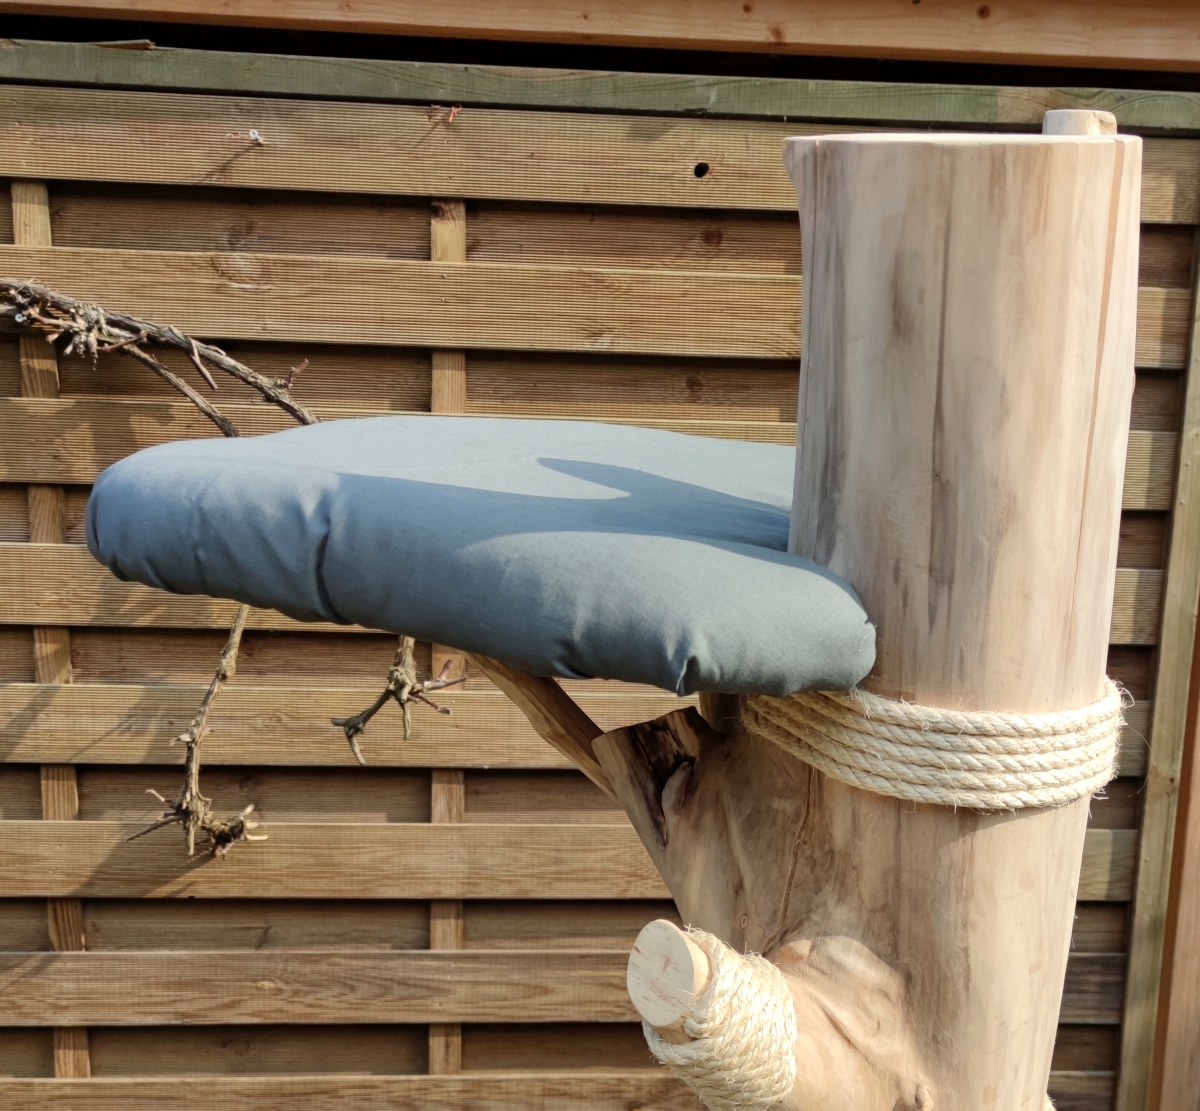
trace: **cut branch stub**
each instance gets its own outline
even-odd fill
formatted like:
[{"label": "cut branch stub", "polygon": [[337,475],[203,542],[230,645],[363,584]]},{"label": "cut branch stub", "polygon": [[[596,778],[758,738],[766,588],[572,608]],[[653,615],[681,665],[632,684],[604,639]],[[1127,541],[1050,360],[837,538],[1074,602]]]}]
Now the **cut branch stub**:
[{"label": "cut branch stub", "polygon": [[709,981],[710,967],[706,954],[686,933],[667,920],[660,919],[648,923],[639,933],[630,956],[627,971],[627,986],[631,1000],[641,1016],[667,1041],[677,1044],[687,1043],[688,1037],[683,1024],[692,1012],[696,1000]]}]

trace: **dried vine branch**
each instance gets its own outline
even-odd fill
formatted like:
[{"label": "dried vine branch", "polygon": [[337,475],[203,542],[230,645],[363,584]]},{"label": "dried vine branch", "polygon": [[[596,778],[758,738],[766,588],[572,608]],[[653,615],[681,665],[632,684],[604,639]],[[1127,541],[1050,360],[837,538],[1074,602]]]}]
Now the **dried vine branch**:
[{"label": "dried vine branch", "polygon": [[402,636],[383,691],[369,707],[357,714],[347,718],[333,718],[332,724],[342,728],[358,764],[366,764],[356,738],[364,732],[369,721],[393,698],[400,706],[403,717],[403,734],[405,741],[411,738],[411,701],[420,701],[442,714],[450,715],[453,711],[436,703],[428,697],[428,692],[442,689],[465,681],[466,675],[448,678],[451,662],[446,662],[438,678],[417,682],[414,655],[415,640],[410,637]]},{"label": "dried vine branch", "polygon": [[146,343],[184,351],[211,389],[218,388],[205,363],[239,380],[304,425],[317,423],[317,417],[291,396],[290,387],[297,370],[285,378],[269,378],[254,371],[214,345],[201,343],[171,326],[160,325],[73,298],[34,282],[0,278],[0,312],[22,325],[40,333],[52,344],[65,336],[69,339],[61,354],[96,357],[107,353],[127,354],[142,362],[183,394],[228,437],[239,435],[232,423],[178,377],[142,349]]},{"label": "dried vine branch", "polygon": [[224,856],[235,843],[242,840],[265,840],[267,835],[250,832],[260,825],[251,815],[255,808],[252,803],[229,821],[218,818],[212,810],[212,800],[202,794],[199,787],[200,747],[208,728],[208,718],[219,691],[235,674],[238,654],[249,609],[247,605],[240,605],[213,678],[188,729],[170,743],[186,743],[185,781],[175,799],[170,801],[153,789],[147,790],[167,806],[161,818],[126,839],[133,840],[157,829],[176,823],[182,824],[185,831],[188,855],[194,854],[198,838],[206,841],[213,855]]},{"label": "dried vine branch", "polygon": [[[221,348],[202,343],[173,327],[160,325],[72,298],[35,282],[0,278],[0,314],[41,335],[52,345],[66,337],[60,355],[96,358],[101,354],[116,353],[133,357],[169,383],[229,438],[241,435],[234,424],[202,395],[143,348],[148,344],[183,350],[209,389],[218,389],[209,366],[235,377],[305,426],[319,422],[317,417],[290,394],[295,378],[309,365],[306,358],[282,378],[267,378],[227,355]],[[218,819],[199,787],[200,750],[211,710],[220,689],[233,677],[249,607],[240,606],[212,681],[188,730],[170,743],[186,743],[185,781],[176,797],[169,801],[157,791],[148,790],[167,807],[158,820],[129,837],[130,841],[169,824],[184,825],[189,856],[193,855],[198,840],[207,844],[214,855],[223,857],[237,841],[266,839],[250,832],[258,827],[252,803],[231,820]],[[332,720],[341,727],[359,764],[366,764],[356,738],[387,701],[394,698],[403,710],[405,740],[411,735],[411,700],[421,701],[440,713],[452,713],[428,698],[428,692],[462,682],[466,677],[447,678],[448,665],[436,680],[416,681],[412,638],[402,637],[384,691],[372,705],[354,717]]]}]

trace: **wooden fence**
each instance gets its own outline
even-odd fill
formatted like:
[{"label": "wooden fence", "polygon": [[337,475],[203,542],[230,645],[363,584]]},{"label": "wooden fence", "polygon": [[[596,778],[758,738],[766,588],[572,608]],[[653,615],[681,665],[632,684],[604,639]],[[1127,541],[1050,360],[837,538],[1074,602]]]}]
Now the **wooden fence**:
[{"label": "wooden fence", "polygon": [[[112,357],[56,363],[46,344],[7,333],[0,344],[0,1103],[35,1111],[146,1111],[183,1096],[211,1110],[692,1107],[650,1060],[623,987],[626,951],[643,922],[674,910],[623,814],[534,735],[516,709],[474,671],[447,718],[417,710],[412,741],[385,710],[362,740],[370,766],[359,769],[329,717],[362,708],[385,676],[395,638],[254,612],[236,680],[221,698],[206,749],[205,788],[224,812],[255,802],[270,838],[218,860],[186,859],[178,830],[124,840],[158,811],[145,789],[174,792],[183,754],[166,743],[187,724],[214,664],[234,607],[117,582],[82,547],[82,515],[91,481],[109,463],[153,443],[212,434],[209,425],[137,365]],[[800,243],[779,145],[784,135],[915,118],[930,126],[1037,127],[1043,108],[1087,100],[1080,90],[881,89],[837,83],[723,82],[745,119],[676,115],[685,79],[290,59],[24,43],[0,46],[0,271],[211,337],[257,369],[278,374],[308,358],[297,395],[324,418],[432,411],[616,420],[708,435],[789,443],[795,439]],[[1051,1089],[1060,1109],[1139,1111],[1145,1105],[1200,562],[1193,489],[1200,411],[1193,350],[1196,226],[1200,221],[1200,139],[1173,127],[1200,114],[1182,94],[1094,94],[1146,131],[1138,361],[1109,671],[1135,695],[1117,780],[1092,809]],[[657,716],[680,702],[653,689],[592,682],[565,684],[605,727]],[[223,382],[222,407],[253,433],[284,427],[285,419]],[[452,653],[422,645],[423,674]]]}]

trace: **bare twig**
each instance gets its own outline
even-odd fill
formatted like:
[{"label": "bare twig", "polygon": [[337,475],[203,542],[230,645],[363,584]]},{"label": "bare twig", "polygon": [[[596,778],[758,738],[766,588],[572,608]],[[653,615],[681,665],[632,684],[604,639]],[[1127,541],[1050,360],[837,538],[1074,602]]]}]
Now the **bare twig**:
[{"label": "bare twig", "polygon": [[[317,424],[317,417],[290,395],[295,378],[309,366],[306,358],[282,377],[268,379],[233,359],[218,347],[200,343],[171,326],[159,325],[72,298],[34,282],[0,278],[0,314],[42,335],[52,344],[65,336],[64,356],[75,354],[96,359],[100,354],[121,353],[138,360],[182,394],[228,438],[240,435],[232,422],[180,377],[143,349],[146,343],[182,350],[210,389],[218,388],[205,363],[237,378],[302,424]],[[158,820],[131,836],[130,840],[176,822],[185,826],[188,856],[193,855],[198,838],[205,840],[214,855],[224,856],[237,841],[266,839],[251,832],[260,824],[252,817],[253,803],[228,822],[213,815],[212,802],[199,789],[200,749],[214,701],[221,688],[233,676],[248,609],[244,604],[239,609],[212,681],[188,730],[171,743],[186,743],[185,781],[173,801],[151,790],[166,808]],[[449,662],[435,680],[416,681],[413,638],[402,637],[383,692],[368,708],[353,717],[333,719],[333,724],[342,728],[358,763],[366,764],[356,739],[388,700],[394,699],[402,708],[405,740],[411,736],[411,701],[420,701],[443,715],[452,712],[429,698],[427,693],[465,681],[466,675],[448,678]],[[255,131],[249,136],[258,146],[266,143]],[[445,123],[450,123],[461,109],[456,106]]]},{"label": "bare twig", "polygon": [[194,855],[197,839],[203,839],[214,856],[224,856],[235,843],[242,840],[265,840],[267,835],[250,832],[260,825],[251,815],[255,808],[252,803],[231,820],[219,819],[212,810],[212,800],[202,794],[199,787],[200,747],[208,728],[208,718],[220,689],[235,675],[238,654],[249,607],[241,604],[213,678],[196,714],[186,731],[170,743],[186,743],[185,781],[175,799],[170,801],[156,791],[148,791],[167,806],[159,820],[127,838],[132,840],[165,826],[177,823],[184,825],[188,856]]},{"label": "bare twig", "polygon": [[384,689],[371,705],[359,713],[347,718],[334,718],[331,723],[342,728],[357,762],[366,764],[356,738],[364,732],[367,724],[389,700],[394,699],[401,706],[405,741],[411,738],[411,702],[415,700],[424,703],[439,713],[451,715],[450,708],[439,705],[428,697],[428,692],[442,689],[465,681],[466,674],[451,679],[448,675],[451,665],[448,660],[437,679],[417,682],[414,655],[415,640],[404,635],[401,639]]},{"label": "bare twig", "polygon": [[284,410],[300,424],[316,424],[317,417],[292,397],[288,386],[254,371],[215,346],[198,342],[171,326],[159,325],[75,299],[34,282],[0,278],[0,313],[11,317],[18,323],[42,333],[52,343],[65,335],[70,338],[62,354],[83,354],[95,358],[98,354],[116,352],[133,354],[146,342],[183,351],[203,371],[201,361],[237,379],[256,391],[266,400]]},{"label": "bare twig", "polygon": [[122,351],[148,367],[190,400],[200,412],[210,419],[226,437],[235,438],[240,435],[235,426],[210,403],[187,383],[158,361],[133,343],[122,345]]}]

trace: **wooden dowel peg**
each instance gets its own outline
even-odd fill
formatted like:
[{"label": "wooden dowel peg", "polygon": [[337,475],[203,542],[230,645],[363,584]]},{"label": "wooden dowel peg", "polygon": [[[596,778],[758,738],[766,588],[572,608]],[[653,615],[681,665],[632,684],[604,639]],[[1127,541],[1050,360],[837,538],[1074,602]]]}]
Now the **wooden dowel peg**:
[{"label": "wooden dowel peg", "polygon": [[684,1022],[692,1013],[695,1001],[708,983],[711,969],[707,955],[685,932],[666,919],[649,922],[639,933],[630,956],[627,972],[627,984],[630,997],[639,1014],[658,1031],[665,1040],[678,1045],[690,1040],[684,1030]]},{"label": "wooden dowel peg", "polygon": [[1117,120],[1113,113],[1099,110],[1077,109],[1060,109],[1047,111],[1043,119],[1042,133],[1048,135],[1096,136],[1109,136],[1117,134]]}]

